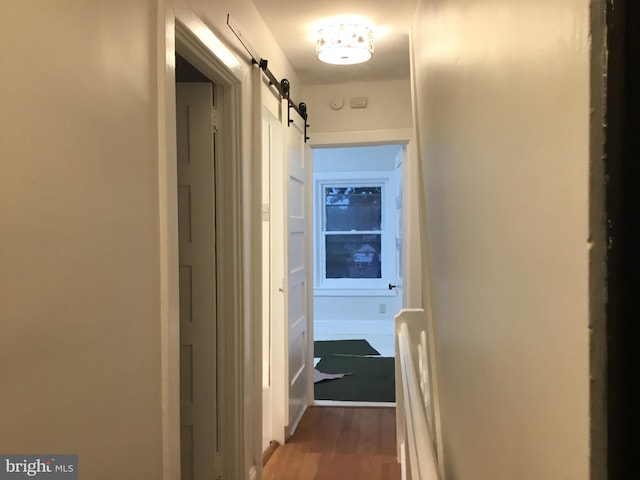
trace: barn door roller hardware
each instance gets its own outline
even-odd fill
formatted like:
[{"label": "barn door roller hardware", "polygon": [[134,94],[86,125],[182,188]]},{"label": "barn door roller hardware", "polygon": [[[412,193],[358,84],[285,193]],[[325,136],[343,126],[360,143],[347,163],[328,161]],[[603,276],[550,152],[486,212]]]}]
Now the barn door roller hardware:
[{"label": "barn door roller hardware", "polygon": [[237,38],[251,57],[252,63],[258,65],[268,79],[270,86],[274,86],[282,99],[286,99],[288,104],[287,114],[289,127],[294,120],[291,117],[291,109],[295,110],[304,121],[304,133],[305,143],[309,138],[307,135],[307,128],[310,126],[306,123],[308,118],[307,105],[303,102],[296,104],[291,98],[290,83],[286,78],[279,81],[277,79],[268,67],[268,60],[261,57],[243,36],[237,26],[233,25],[230,18],[230,14],[227,15],[227,24]]}]

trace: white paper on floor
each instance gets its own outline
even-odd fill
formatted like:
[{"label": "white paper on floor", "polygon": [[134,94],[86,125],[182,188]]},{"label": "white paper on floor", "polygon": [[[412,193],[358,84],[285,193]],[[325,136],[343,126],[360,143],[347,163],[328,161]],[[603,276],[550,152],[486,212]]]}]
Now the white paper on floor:
[{"label": "white paper on floor", "polygon": [[321,372],[316,369],[314,369],[314,383],[320,382],[320,381],[337,379],[342,378],[346,375],[350,375],[352,373],[345,373],[333,374],[325,373]]}]

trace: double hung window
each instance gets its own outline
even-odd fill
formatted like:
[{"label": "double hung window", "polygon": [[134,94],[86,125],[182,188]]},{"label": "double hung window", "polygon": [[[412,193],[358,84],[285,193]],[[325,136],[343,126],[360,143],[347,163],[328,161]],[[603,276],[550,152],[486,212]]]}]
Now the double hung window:
[{"label": "double hung window", "polygon": [[394,223],[388,220],[389,183],[386,178],[368,179],[344,181],[316,181],[316,200],[317,229],[316,244],[316,270],[318,274],[318,288],[352,288],[356,289],[379,288],[385,285],[384,280],[394,265],[389,265],[389,257],[393,262],[393,252],[389,252],[390,246],[388,227]]}]

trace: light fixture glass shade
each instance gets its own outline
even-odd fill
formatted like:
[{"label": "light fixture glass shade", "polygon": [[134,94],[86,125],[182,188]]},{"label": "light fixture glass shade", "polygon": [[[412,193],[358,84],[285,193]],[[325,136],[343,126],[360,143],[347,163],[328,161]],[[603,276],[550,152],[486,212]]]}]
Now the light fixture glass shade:
[{"label": "light fixture glass shade", "polygon": [[318,37],[316,45],[316,50],[318,59],[326,63],[342,65],[348,65],[366,62],[372,57],[374,46],[372,29],[363,25],[347,24],[341,24],[324,27],[318,31]]}]

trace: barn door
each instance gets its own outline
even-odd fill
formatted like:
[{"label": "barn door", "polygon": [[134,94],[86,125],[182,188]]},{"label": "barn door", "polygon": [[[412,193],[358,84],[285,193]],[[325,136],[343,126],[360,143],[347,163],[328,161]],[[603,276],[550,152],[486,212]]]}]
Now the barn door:
[{"label": "barn door", "polygon": [[[312,363],[311,346],[312,336],[309,300],[312,286],[310,280],[310,245],[309,196],[307,191],[309,184],[307,176],[311,171],[309,164],[311,156],[310,149],[304,140],[304,121],[293,110],[291,113],[293,122],[289,127],[285,127],[285,181],[286,191],[285,214],[285,234],[286,256],[285,280],[287,331],[288,359],[287,363],[288,399],[288,434],[292,433],[307,406],[312,400]],[[288,108],[285,101],[284,109]]]}]

